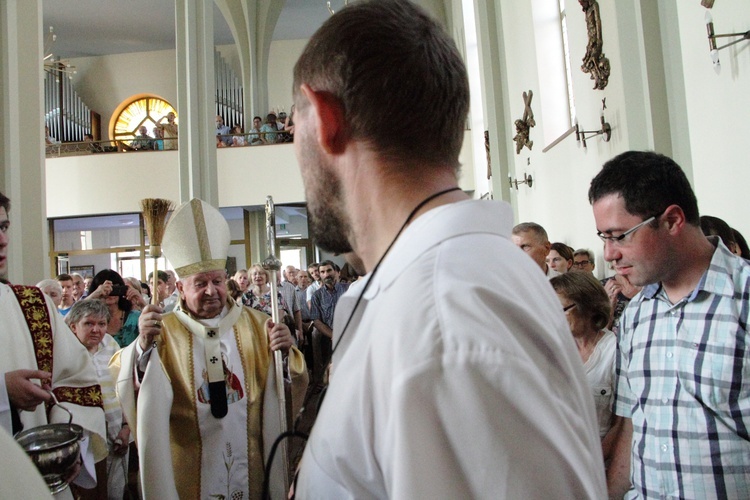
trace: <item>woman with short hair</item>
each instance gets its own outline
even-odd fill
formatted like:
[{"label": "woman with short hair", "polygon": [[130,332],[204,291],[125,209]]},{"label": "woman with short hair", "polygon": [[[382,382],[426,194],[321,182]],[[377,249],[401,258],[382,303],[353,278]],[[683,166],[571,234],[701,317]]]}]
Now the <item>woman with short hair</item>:
[{"label": "woman with short hair", "polygon": [[550,279],[550,283],[556,291],[582,361],[587,381],[592,391],[594,401],[605,464],[609,462],[614,441],[623,419],[613,413],[615,379],[616,336],[606,326],[610,320],[611,306],[609,298],[600,282],[589,273],[567,273]]},{"label": "woman with short hair", "polygon": [[130,431],[127,423],[124,419],[121,407],[115,391],[115,382],[108,368],[109,361],[119,348],[118,343],[107,332],[107,326],[110,320],[110,310],[103,300],[82,300],[75,303],[65,318],[66,323],[88,351],[97,373],[102,394],[102,402],[105,415],[107,431],[107,441],[109,453],[104,464],[97,464],[98,490],[106,483],[107,499],[122,499],[127,480],[128,454]]}]

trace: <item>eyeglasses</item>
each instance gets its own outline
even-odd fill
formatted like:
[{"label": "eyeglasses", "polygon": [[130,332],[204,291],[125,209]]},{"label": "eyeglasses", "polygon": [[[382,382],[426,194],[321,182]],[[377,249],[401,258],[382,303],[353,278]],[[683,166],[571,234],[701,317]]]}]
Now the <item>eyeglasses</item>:
[{"label": "eyeglasses", "polygon": [[567,306],[563,308],[563,312],[565,313],[571,309],[577,306],[578,305],[574,303],[572,304]]},{"label": "eyeglasses", "polygon": [[574,261],[573,266],[578,267],[584,267],[592,263],[588,260],[584,260],[582,261],[575,262]]},{"label": "eyeglasses", "polygon": [[637,230],[655,220],[656,218],[661,216],[665,212],[652,216],[644,220],[640,223],[617,236],[608,236],[598,230],[597,235],[604,243],[609,242],[613,244],[618,245],[623,243],[627,236],[637,231]]}]

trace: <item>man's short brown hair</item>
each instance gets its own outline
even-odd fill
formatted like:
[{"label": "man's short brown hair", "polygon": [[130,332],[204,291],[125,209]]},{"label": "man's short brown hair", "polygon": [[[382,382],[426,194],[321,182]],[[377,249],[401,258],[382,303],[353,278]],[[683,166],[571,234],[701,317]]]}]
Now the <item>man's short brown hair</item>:
[{"label": "man's short brown hair", "polygon": [[294,95],[297,109],[302,110],[309,104],[300,91],[301,84],[308,84],[314,91],[329,93],[340,103],[351,138],[369,143],[373,150],[393,161],[418,161],[452,166],[457,170],[469,103],[469,90],[466,69],[454,42],[441,26],[419,7],[406,0],[362,0],[346,7],[329,18],[310,40],[294,68]]}]

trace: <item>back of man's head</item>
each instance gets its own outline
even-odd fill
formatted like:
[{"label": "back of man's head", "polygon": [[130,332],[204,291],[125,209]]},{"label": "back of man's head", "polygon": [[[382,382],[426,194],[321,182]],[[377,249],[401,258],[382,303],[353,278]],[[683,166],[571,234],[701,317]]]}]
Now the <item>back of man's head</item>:
[{"label": "back of man's head", "polygon": [[645,218],[661,215],[670,205],[678,205],[685,214],[686,221],[695,227],[700,224],[697,200],[684,171],[671,158],[654,152],[636,151],[629,151],[619,155],[605,163],[602,169],[591,182],[589,193],[589,200],[592,204],[609,195],[618,195],[622,197],[628,213]]},{"label": "back of man's head", "polygon": [[462,143],[469,102],[468,80],[462,59],[453,41],[443,28],[420,8],[405,0],[362,0],[346,7],[329,18],[310,40],[294,69],[294,97],[299,112],[309,104],[300,91],[300,86],[307,83],[313,91],[330,93],[339,102],[351,138],[365,142],[375,151],[388,160],[402,162],[415,161],[459,167],[458,158]]}]

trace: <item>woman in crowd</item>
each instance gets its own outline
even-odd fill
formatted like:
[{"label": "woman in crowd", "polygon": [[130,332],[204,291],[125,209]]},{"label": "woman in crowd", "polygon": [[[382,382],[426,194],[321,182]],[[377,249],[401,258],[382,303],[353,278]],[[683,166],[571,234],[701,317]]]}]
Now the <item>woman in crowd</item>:
[{"label": "woman in crowd", "polygon": [[124,420],[121,408],[115,390],[115,381],[112,377],[108,368],[109,361],[119,348],[117,343],[107,332],[111,312],[102,300],[82,300],[75,303],[64,320],[88,351],[98,376],[102,394],[102,401],[106,422],[108,447],[110,452],[105,460],[96,465],[98,482],[97,491],[103,493],[97,497],[104,498],[103,487],[106,483],[106,499],[122,499],[127,478],[128,458],[127,454],[130,440],[130,433],[128,425]]},{"label": "woman in crowd", "polygon": [[237,147],[242,147],[247,145],[242,127],[238,125],[232,129],[232,146]]},{"label": "woman in crowd", "polygon": [[574,259],[573,256],[573,250],[563,243],[557,242],[551,244],[551,248],[546,258],[546,262],[549,267],[561,274],[565,274],[572,268]]},{"label": "woman in crowd", "polygon": [[133,310],[133,301],[143,300],[139,293],[133,288],[125,285],[124,281],[118,273],[110,269],[105,269],[96,274],[89,288],[87,299],[95,299],[103,301],[109,309],[110,315],[107,332],[114,338],[121,347],[125,347],[134,341],[138,336],[138,319],[141,312]]},{"label": "woman in crowd", "polygon": [[[252,287],[249,287],[242,297],[242,303],[257,310],[264,312],[269,315],[272,315],[272,309],[271,290],[269,282],[269,273],[259,264],[255,264],[249,269],[252,279]],[[279,314],[283,317],[289,316],[288,310],[283,300],[281,293],[277,292],[277,298],[279,310]],[[297,328],[292,326],[291,328]]]},{"label": "woman in crowd", "polygon": [[237,284],[242,294],[246,293],[250,284],[248,276],[248,270],[242,269],[237,271],[233,277],[233,279]]},{"label": "woman in crowd", "polygon": [[613,411],[615,379],[616,336],[605,327],[609,321],[611,307],[609,298],[599,281],[590,274],[574,272],[554,277],[549,281],[557,293],[580,355],[588,383],[591,388],[594,399],[605,463],[608,463],[613,451],[613,443],[622,422],[621,418],[616,416]]},{"label": "woman in crowd", "polygon": [[288,133],[290,137],[293,141],[294,132],[295,128],[293,118],[295,109],[295,105],[292,105],[290,112],[285,121],[283,130]]},{"label": "woman in crowd", "polygon": [[54,279],[45,279],[36,284],[36,285],[40,290],[51,298],[55,306],[58,308],[62,300],[62,288],[58,281]]},{"label": "woman in crowd", "polygon": [[142,283],[137,278],[133,277],[124,278],[124,280],[126,285],[134,289],[137,293],[137,295],[132,295],[133,299],[131,301],[133,306],[133,310],[140,311],[148,304],[148,301],[143,298],[142,291]]},{"label": "woman in crowd", "polygon": [[241,300],[243,293],[240,289],[236,281],[232,278],[228,278],[226,283],[227,285],[227,291],[229,296],[239,304],[243,304]]}]

